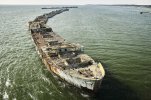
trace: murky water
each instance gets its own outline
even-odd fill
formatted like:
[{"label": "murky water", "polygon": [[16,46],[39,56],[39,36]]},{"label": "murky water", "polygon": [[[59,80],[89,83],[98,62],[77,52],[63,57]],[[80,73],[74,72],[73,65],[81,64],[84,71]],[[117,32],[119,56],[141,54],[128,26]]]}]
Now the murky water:
[{"label": "murky water", "polygon": [[95,96],[96,97],[91,97],[80,90],[66,83],[60,81],[57,77],[55,78],[50,74],[42,63],[36,51],[28,29],[28,21],[33,19],[37,16],[52,10],[43,10],[40,8],[44,6],[0,6],[0,74],[0,99],[21,100],[81,100],[85,99],[112,100],[151,100],[150,92],[151,94],[151,14],[139,14],[140,11],[151,11],[151,9],[147,8],[129,7],[105,6],[81,6],[77,9],[73,9],[68,12],[65,12],[49,20],[48,25],[52,27],[54,31],[61,35],[67,40],[73,42],[79,43],[85,46],[85,52],[97,61],[101,61],[103,63],[106,70],[106,76],[103,81],[102,86],[100,90]]}]

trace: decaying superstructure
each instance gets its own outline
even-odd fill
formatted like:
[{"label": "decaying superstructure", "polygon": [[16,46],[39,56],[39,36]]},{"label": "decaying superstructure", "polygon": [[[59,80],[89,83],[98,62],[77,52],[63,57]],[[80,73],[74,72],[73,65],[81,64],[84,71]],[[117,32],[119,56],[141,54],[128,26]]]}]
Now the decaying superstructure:
[{"label": "decaying superstructure", "polygon": [[34,21],[30,21],[29,24],[29,28],[31,32],[32,38],[36,46],[37,51],[46,67],[51,71],[57,75],[64,80],[78,87],[83,88],[81,87],[92,90],[97,90],[100,86],[102,80],[105,74],[104,70],[101,64],[102,63],[96,63],[91,57],[86,54],[84,54],[84,50],[82,45],[75,43],[70,43],[68,42],[63,38],[54,32],[53,31],[51,27],[46,26],[46,24],[49,18],[53,18],[52,17],[65,11],[67,11],[70,9],[61,9],[59,10],[53,11],[49,13],[36,17]]}]

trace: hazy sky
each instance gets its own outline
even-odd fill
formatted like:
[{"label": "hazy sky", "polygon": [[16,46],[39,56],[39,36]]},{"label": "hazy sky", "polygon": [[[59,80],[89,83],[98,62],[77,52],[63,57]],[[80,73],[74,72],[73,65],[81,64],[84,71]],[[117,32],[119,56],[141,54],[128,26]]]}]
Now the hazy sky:
[{"label": "hazy sky", "polygon": [[61,5],[65,4],[66,5],[72,5],[76,4],[74,5],[83,4],[81,5],[86,4],[146,4],[150,5],[149,4],[151,5],[151,0],[0,0],[0,4],[40,4],[38,5],[42,4],[40,5],[44,4],[49,5],[53,5],[57,4]]}]

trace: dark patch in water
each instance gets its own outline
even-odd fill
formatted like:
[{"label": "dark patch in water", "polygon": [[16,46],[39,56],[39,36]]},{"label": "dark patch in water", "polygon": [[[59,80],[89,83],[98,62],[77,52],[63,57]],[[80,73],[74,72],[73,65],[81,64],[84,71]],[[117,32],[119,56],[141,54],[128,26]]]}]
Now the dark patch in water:
[{"label": "dark patch in water", "polygon": [[[94,96],[90,98],[93,100],[140,100],[138,95],[128,86],[121,82],[112,75],[112,73],[107,70],[105,70],[106,74],[103,81],[102,82],[101,87],[98,92],[93,95]],[[106,67],[104,64],[102,65]]]}]

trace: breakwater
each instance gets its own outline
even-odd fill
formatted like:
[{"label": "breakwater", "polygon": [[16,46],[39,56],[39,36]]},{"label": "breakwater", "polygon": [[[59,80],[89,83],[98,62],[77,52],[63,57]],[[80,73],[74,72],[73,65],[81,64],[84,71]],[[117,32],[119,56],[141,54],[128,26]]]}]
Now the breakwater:
[{"label": "breakwater", "polygon": [[70,6],[66,7],[54,7],[47,8],[45,7],[40,9],[64,9],[75,8],[79,8],[76,6]]},{"label": "breakwater", "polygon": [[58,14],[62,13],[66,11],[69,11],[69,9],[62,9],[54,11],[53,11],[49,13],[45,14],[42,15],[35,18],[34,21],[30,21],[29,24],[29,29],[33,29],[44,28],[45,27],[46,29],[46,24],[49,18],[51,18]]}]

